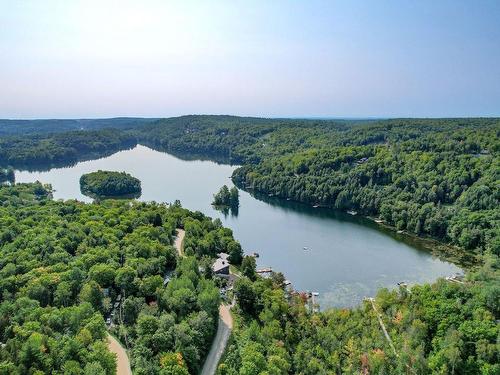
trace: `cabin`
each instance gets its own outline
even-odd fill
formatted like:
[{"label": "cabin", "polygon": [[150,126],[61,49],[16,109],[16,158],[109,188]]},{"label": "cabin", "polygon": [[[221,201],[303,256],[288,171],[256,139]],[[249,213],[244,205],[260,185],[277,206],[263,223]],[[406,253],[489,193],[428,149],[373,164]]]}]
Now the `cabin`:
[{"label": "cabin", "polygon": [[222,276],[229,275],[229,269],[230,265],[228,259],[229,255],[225,253],[220,253],[219,252],[218,257],[212,266],[212,271],[213,269],[214,274]]}]

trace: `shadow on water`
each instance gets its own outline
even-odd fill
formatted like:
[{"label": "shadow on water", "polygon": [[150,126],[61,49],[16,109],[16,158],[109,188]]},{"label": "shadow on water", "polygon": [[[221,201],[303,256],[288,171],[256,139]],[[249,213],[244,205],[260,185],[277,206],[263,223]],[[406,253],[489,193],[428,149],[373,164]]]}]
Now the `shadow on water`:
[{"label": "shadow on water", "polygon": [[228,157],[223,155],[217,154],[203,154],[191,152],[185,152],[165,147],[159,144],[153,142],[145,141],[141,141],[140,144],[149,148],[156,151],[169,154],[183,161],[209,161],[217,164],[224,165],[238,166]]},{"label": "shadow on water", "polygon": [[89,161],[95,161],[109,157],[121,151],[131,150],[138,145],[135,143],[126,143],[119,147],[98,151],[89,152],[85,153],[81,153],[78,157],[74,157],[57,160],[46,161],[26,163],[10,163],[6,162],[5,164],[10,165],[16,169],[31,172],[47,172],[53,169],[60,168],[70,168],[75,166],[79,163]]},{"label": "shadow on water", "polygon": [[229,216],[233,218],[237,218],[238,216],[239,211],[239,207],[237,206],[214,205],[212,205],[213,208],[223,214],[226,220]]}]

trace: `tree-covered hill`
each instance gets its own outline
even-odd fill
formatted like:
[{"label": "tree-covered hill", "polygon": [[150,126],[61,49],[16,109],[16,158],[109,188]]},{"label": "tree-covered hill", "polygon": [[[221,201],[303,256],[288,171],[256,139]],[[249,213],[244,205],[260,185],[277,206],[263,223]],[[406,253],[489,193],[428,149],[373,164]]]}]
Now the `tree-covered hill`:
[{"label": "tree-covered hill", "polygon": [[141,118],[122,117],[118,118],[94,119],[66,119],[20,120],[0,119],[0,136],[27,134],[43,134],[61,132],[87,130],[98,130],[106,128],[111,128],[128,129],[156,121],[158,119],[150,118]]},{"label": "tree-covered hill", "polygon": [[70,165],[80,161],[113,154],[118,151],[132,147],[136,145],[136,137],[125,132],[114,129],[107,129],[96,131],[79,131],[50,134],[18,135],[0,137],[0,166],[10,166],[23,169],[48,169],[54,166],[61,166]]}]

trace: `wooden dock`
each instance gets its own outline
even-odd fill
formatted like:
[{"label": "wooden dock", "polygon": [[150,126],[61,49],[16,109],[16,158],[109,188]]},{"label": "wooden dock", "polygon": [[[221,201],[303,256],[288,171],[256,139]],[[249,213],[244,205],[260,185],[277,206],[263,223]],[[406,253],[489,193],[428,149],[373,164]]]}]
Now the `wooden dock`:
[{"label": "wooden dock", "polygon": [[263,273],[269,273],[273,272],[271,267],[267,267],[269,268],[264,268],[256,270],[256,273],[260,274]]}]

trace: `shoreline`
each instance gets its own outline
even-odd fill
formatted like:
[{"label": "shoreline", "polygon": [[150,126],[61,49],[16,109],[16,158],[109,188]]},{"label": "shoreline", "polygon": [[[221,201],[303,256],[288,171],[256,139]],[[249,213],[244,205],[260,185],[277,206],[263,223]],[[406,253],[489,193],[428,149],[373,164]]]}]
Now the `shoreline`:
[{"label": "shoreline", "polygon": [[384,222],[377,217],[357,213],[354,215],[346,211],[323,205],[312,204],[294,200],[290,198],[283,198],[273,194],[266,193],[244,185],[236,184],[231,177],[232,182],[240,189],[249,193],[255,198],[267,203],[277,203],[281,205],[286,205],[295,204],[314,211],[321,211],[332,214],[340,214],[353,221],[357,221],[364,225],[370,225],[392,237],[401,240],[405,243],[413,247],[420,248],[443,261],[449,262],[461,268],[464,272],[469,271],[480,264],[480,260],[477,254],[468,253],[463,249],[453,245],[448,244],[430,236],[422,236],[409,232],[406,230],[400,232],[393,226]]}]

